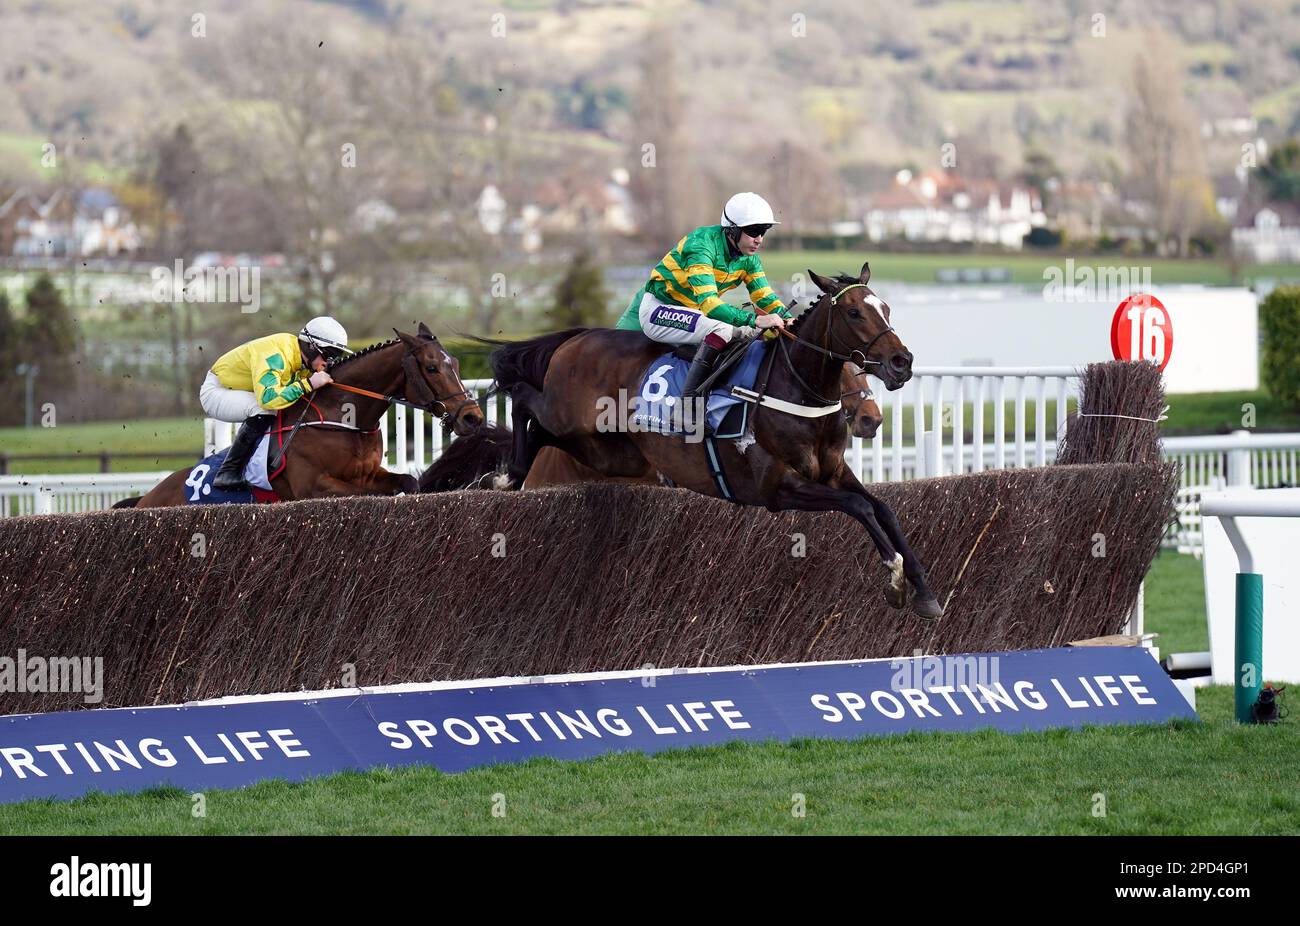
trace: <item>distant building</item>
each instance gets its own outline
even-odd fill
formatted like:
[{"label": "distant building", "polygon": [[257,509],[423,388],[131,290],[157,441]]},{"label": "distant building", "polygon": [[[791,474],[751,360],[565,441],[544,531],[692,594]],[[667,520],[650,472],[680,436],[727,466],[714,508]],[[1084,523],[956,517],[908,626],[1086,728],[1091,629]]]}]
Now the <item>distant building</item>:
[{"label": "distant building", "polygon": [[1029,185],[965,179],[946,171],[932,171],[917,177],[905,170],[898,172],[890,189],[870,198],[863,224],[870,241],[901,239],[912,241],[995,244],[1014,249],[1022,248],[1025,234],[1046,221],[1039,192]]},{"label": "distant building", "polygon": [[352,217],[353,224],[363,232],[367,234],[375,234],[379,229],[392,225],[398,221],[399,215],[397,210],[382,198],[374,197],[363,202],[354,209]]},{"label": "distant building", "polygon": [[540,210],[540,227],[544,230],[557,232],[598,231],[624,235],[634,234],[637,228],[632,197],[628,187],[629,177],[626,169],[618,168],[603,176],[573,172],[547,178],[532,191],[533,202]]},{"label": "distant building", "polygon": [[141,237],[135,224],[113,194],[106,189],[94,187],[80,190],[61,187],[45,198],[28,189],[18,189],[0,204],[0,255],[45,257],[94,256],[116,257],[135,253],[141,246]]},{"label": "distant building", "polygon": [[1245,211],[1239,214],[1239,223],[1231,232],[1234,253],[1245,259],[1257,263],[1288,262],[1300,262],[1300,208],[1286,203],[1271,203],[1252,211]]},{"label": "distant building", "polygon": [[1240,208],[1248,193],[1247,181],[1249,171],[1243,166],[1238,166],[1234,172],[1217,177],[1213,180],[1216,211],[1229,223],[1235,223]]},{"label": "distant building", "polygon": [[15,255],[18,239],[27,237],[32,224],[41,219],[41,201],[25,187],[12,192],[7,198],[0,199],[0,256]]}]

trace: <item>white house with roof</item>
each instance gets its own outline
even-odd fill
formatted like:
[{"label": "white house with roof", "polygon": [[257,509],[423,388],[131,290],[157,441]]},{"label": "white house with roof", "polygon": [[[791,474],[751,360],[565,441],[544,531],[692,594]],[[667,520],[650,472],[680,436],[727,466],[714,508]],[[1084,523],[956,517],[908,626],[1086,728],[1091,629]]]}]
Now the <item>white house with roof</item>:
[{"label": "white house with roof", "polygon": [[1256,263],[1291,262],[1300,262],[1300,209],[1286,204],[1269,204],[1258,209],[1251,214],[1243,215],[1241,224],[1231,230],[1234,253]]},{"label": "white house with roof", "polygon": [[946,172],[933,171],[914,178],[910,170],[899,171],[889,189],[871,198],[864,220],[868,240],[879,241],[894,238],[916,241],[995,244],[1014,249],[1022,248],[1025,234],[1047,222],[1038,191],[1028,186],[987,181],[969,181]]},{"label": "white house with roof", "polygon": [[0,243],[9,255],[38,257],[103,256],[114,257],[138,251],[142,243],[138,228],[112,193],[104,188],[93,187],[80,190],[60,188],[44,199],[28,189],[19,189],[0,205]]}]

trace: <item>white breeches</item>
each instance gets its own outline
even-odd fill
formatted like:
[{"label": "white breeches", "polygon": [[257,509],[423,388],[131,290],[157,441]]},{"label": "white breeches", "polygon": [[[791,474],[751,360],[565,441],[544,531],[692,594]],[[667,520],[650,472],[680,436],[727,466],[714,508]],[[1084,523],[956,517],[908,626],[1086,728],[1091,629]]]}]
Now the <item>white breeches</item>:
[{"label": "white breeches", "polygon": [[730,341],[736,331],[734,326],[712,318],[696,310],[681,306],[661,304],[651,293],[645,293],[639,308],[639,318],[643,332],[654,341],[675,345],[700,344],[708,334],[718,334],[723,340]]},{"label": "white breeches", "polygon": [[212,418],[226,422],[241,423],[249,417],[259,414],[267,413],[257,401],[253,393],[225,388],[213,373],[209,370],[200,388],[200,403],[206,415]]}]

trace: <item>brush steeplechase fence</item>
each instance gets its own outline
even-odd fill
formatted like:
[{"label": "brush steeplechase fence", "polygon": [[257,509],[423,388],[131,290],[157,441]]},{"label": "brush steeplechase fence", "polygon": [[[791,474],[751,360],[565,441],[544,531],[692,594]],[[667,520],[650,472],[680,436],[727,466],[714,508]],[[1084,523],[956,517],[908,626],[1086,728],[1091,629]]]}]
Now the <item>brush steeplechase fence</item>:
[{"label": "brush steeplechase fence", "polygon": [[[535,492],[460,492],[423,496],[305,501],[272,506],[199,506],[8,519],[0,523],[0,652],[102,655],[106,681],[102,707],[174,703],[227,695],[333,687],[350,664],[365,685],[670,666],[738,665],[1050,647],[1124,631],[1173,506],[1176,467],[1158,463],[1057,466],[885,484],[876,489],[897,513],[949,614],[933,624],[890,609],[882,596],[887,573],[855,521],[843,516],[740,508],[681,490],[596,484]],[[76,695],[31,692],[3,695],[4,713],[75,709],[84,705]],[[746,567],[722,565],[717,550],[745,551]]]}]

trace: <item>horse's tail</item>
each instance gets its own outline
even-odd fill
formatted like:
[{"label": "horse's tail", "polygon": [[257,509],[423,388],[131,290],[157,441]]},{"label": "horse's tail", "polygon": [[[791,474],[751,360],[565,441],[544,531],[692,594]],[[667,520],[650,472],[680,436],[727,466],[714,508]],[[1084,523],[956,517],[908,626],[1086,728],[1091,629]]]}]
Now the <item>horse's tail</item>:
[{"label": "horse's tail", "polygon": [[143,496],[136,496],[123,499],[112,505],[112,509],[120,509],[135,508]]},{"label": "horse's tail", "polygon": [[468,488],[482,488],[491,487],[481,485],[484,476],[504,471],[513,454],[512,444],[513,434],[510,428],[489,424],[453,441],[434,463],[419,476],[419,492],[424,493],[452,491]]},{"label": "horse's tail", "polygon": [[499,346],[489,357],[497,387],[507,391],[515,384],[526,383],[541,390],[547,368],[554,353],[564,342],[589,330],[585,327],[576,327],[519,342],[483,341]]}]

